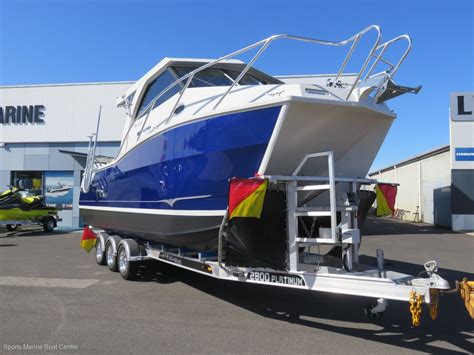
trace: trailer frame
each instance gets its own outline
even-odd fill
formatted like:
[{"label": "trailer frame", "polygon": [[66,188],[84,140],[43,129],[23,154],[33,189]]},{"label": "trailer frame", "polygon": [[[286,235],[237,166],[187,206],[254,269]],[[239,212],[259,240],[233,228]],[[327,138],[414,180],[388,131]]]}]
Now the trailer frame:
[{"label": "trailer frame", "polygon": [[[58,214],[50,214],[39,218],[24,220],[0,220],[0,226],[5,226],[10,232],[16,231],[18,226],[25,226],[38,225],[43,226],[44,232],[51,232],[57,227],[57,223],[63,220],[56,215]],[[54,226],[48,225],[49,220],[54,221]],[[11,231],[10,226],[15,226]]]},{"label": "trailer frame", "polygon": [[[437,274],[438,266],[436,261],[428,261],[424,266],[423,277],[409,275],[384,269],[384,250],[377,249],[377,267],[360,264],[358,253],[361,241],[357,220],[357,206],[349,197],[350,193],[356,193],[362,185],[370,185],[378,183],[374,179],[339,177],[335,176],[333,151],[309,154],[302,159],[291,176],[269,175],[255,177],[261,179],[268,179],[269,183],[285,187],[287,207],[288,266],[285,271],[266,268],[235,266],[227,266],[223,257],[224,231],[229,220],[228,213],[224,216],[219,232],[218,251],[193,250],[122,237],[101,232],[97,234],[96,245],[96,261],[101,265],[107,264],[111,270],[118,271],[126,280],[137,277],[138,263],[149,260],[155,260],[216,279],[279,287],[365,297],[377,299],[366,307],[366,314],[379,319],[388,306],[388,300],[404,301],[414,305],[413,324],[416,324],[416,312],[421,312],[420,303],[427,304],[432,314],[436,315],[439,293],[450,289],[449,283]],[[325,216],[331,219],[331,228],[320,228],[318,239],[301,237],[298,228],[298,218],[302,216]],[[312,159],[327,159],[327,176],[302,176],[303,167]],[[301,196],[310,191],[327,191],[328,201],[326,208],[306,206],[317,195]],[[342,251],[341,259],[319,253],[320,245],[340,246]],[[343,205],[338,205],[336,199],[336,185],[348,184],[347,197]],[[313,247],[318,247],[318,254],[313,251]],[[336,219],[338,212],[340,221]]]}]

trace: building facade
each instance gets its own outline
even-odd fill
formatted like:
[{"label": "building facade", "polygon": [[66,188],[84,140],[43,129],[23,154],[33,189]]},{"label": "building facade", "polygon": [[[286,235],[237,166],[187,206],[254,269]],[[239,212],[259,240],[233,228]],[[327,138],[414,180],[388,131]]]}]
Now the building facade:
[{"label": "building facade", "polygon": [[132,82],[119,82],[115,83],[96,83],[0,87],[0,191],[5,190],[9,184],[28,190],[33,194],[44,194],[46,204],[61,208],[59,215],[62,220],[59,226],[76,228],[80,226],[79,205],[80,182],[84,168],[88,146],[89,136],[96,131],[99,110],[101,106],[101,115],[96,155],[114,157],[119,149],[126,113],[115,105],[115,99],[128,89]]},{"label": "building facade", "polygon": [[458,230],[474,231],[474,92],[458,92],[450,94],[450,144],[382,169],[369,173],[369,176],[382,181],[399,183],[396,205],[397,209],[405,211],[403,215],[403,219],[414,221],[422,221]]},{"label": "building facade", "polygon": [[450,158],[450,146],[447,145],[400,162],[391,166],[369,173],[369,176],[380,181],[398,183],[399,185],[397,193],[396,208],[403,211],[403,219],[410,221],[422,221],[427,223],[439,225],[444,227],[451,228],[451,181]]},{"label": "building facade", "polygon": [[452,202],[452,225],[454,230],[474,230],[474,92],[458,92],[450,94],[450,132],[451,154]]}]

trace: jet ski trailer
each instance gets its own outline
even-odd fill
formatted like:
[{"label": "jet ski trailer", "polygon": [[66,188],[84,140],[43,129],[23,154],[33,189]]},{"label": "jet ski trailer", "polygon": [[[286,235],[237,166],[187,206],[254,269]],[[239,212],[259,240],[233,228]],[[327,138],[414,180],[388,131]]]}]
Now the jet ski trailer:
[{"label": "jet ski trailer", "polygon": [[5,226],[8,232],[12,232],[17,231],[18,228],[22,226],[42,226],[45,233],[51,233],[57,226],[58,221],[59,222],[63,220],[56,215],[49,215],[51,216],[46,216],[33,219],[16,220],[12,220],[0,221],[0,226]]},{"label": "jet ski trailer", "polygon": [[[267,179],[269,189],[284,197],[283,220],[286,225],[283,229],[285,247],[282,256],[283,265],[250,266],[259,263],[243,254],[236,258],[235,245],[230,241],[232,232],[229,228],[230,220],[227,212],[219,231],[218,251],[201,251],[163,245],[140,239],[123,239],[117,235],[98,231],[96,241],[96,263],[107,266],[113,271],[118,271],[125,280],[137,278],[146,260],[155,260],[217,279],[279,287],[366,297],[376,299],[365,307],[365,314],[378,320],[387,308],[389,300],[409,302],[413,325],[419,326],[422,303],[426,304],[433,319],[437,316],[438,299],[441,293],[452,293],[460,289],[450,290],[450,283],[437,274],[438,266],[436,261],[429,261],[424,264],[424,269],[417,277],[385,269],[383,250],[377,249],[377,266],[360,265],[358,253],[362,237],[358,226],[358,192],[361,186],[377,184],[374,179],[337,177],[334,170],[334,156],[331,151],[306,155],[291,176],[259,176],[254,179]],[[300,172],[308,161],[317,158],[327,160],[328,176],[301,176]],[[319,228],[318,237],[308,236],[308,230],[299,223],[301,217],[325,218],[329,223]],[[301,207],[307,196],[317,191],[328,195],[327,206]],[[349,191],[345,201],[336,200],[336,186],[346,185]],[[263,252],[255,258],[271,252],[279,241],[275,240],[259,250]],[[267,222],[278,225],[278,215],[267,217]],[[323,254],[319,248],[332,247],[331,253]],[[259,240],[260,235],[254,234],[250,237]],[[248,249],[245,254],[256,252]],[[243,238],[237,242],[245,242]]]},{"label": "jet ski trailer", "polygon": [[28,225],[41,225],[45,232],[52,232],[57,226],[57,222],[62,221],[58,216],[58,209],[51,207],[47,207],[43,201],[45,196],[24,197],[21,192],[26,190],[19,189],[13,186],[9,186],[9,189],[2,193],[0,193],[0,226],[5,226],[7,230],[11,232],[15,231],[18,227]]}]

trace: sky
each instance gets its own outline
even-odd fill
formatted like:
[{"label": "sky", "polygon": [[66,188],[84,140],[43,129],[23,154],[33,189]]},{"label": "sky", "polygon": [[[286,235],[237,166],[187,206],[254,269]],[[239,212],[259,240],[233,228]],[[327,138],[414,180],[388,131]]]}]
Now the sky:
[{"label": "sky", "polygon": [[[422,0],[384,1],[380,0],[286,1],[222,1],[81,0],[0,0],[0,85],[122,81],[137,80],[164,57],[216,58],[274,34],[285,33],[337,41],[347,38],[371,24],[381,25],[383,41],[406,32],[413,40],[413,49],[395,77],[395,81],[402,86],[424,86],[418,95],[405,95],[387,102],[398,116],[384,142],[371,170],[375,170],[449,143],[449,93],[459,91],[474,91],[474,41],[474,0]],[[345,55],[342,49],[288,42],[274,44],[257,63],[256,67],[272,75],[333,73],[337,71]],[[358,71],[374,37],[369,34],[361,42],[347,71]],[[388,54],[389,59],[395,58],[403,49],[401,44]]]}]

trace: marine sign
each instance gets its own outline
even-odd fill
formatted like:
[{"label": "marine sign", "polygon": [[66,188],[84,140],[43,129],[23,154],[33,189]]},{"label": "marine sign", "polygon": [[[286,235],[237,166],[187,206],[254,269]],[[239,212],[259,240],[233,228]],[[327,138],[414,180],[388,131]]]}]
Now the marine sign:
[{"label": "marine sign", "polygon": [[458,161],[474,161],[474,148],[470,147],[465,147],[467,148],[455,148],[455,160]]},{"label": "marine sign", "polygon": [[474,108],[474,95],[471,93],[451,93],[450,98],[450,113],[452,121],[474,121],[474,114],[473,116]]},{"label": "marine sign", "polygon": [[10,124],[44,124],[45,106],[43,105],[32,105],[26,106],[10,106],[0,107],[0,123],[5,125]]}]

